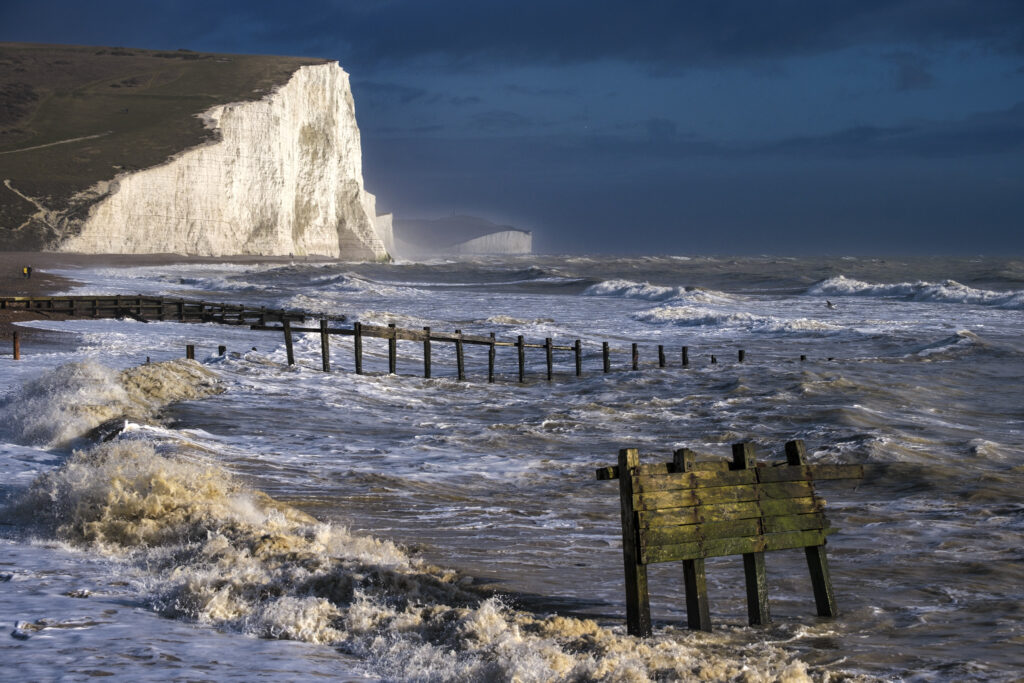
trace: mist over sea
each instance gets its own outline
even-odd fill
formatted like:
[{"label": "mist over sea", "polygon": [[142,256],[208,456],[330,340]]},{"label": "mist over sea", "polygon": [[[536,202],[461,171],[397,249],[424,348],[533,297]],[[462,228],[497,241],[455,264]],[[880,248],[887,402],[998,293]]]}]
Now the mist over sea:
[{"label": "mist over sea", "polygon": [[[398,342],[398,375],[387,375],[387,342],[364,339],[365,375],[354,375],[352,337],[332,337],[332,374],[321,373],[319,335],[297,336],[297,367],[288,367],[280,334],[221,326],[108,320],[38,321],[31,326],[66,333],[65,342],[23,349],[23,361],[0,360],[0,508],[0,660],[18,679],[299,679],[319,676],[395,680],[803,680],[807,679],[1014,680],[1024,663],[1024,262],[1002,259],[615,257],[534,256],[384,265],[341,263],[174,265],[61,271],[82,284],[71,293],[144,293],[291,308],[382,324],[568,344],[583,339],[584,375],[576,379],[571,352],[556,353],[554,381],[545,381],[543,349],[528,350],[527,384],[518,385],[515,349],[498,348],[496,383],[487,384],[487,348],[466,347],[466,382],[458,382],[452,346],[434,342],[432,379],[422,378],[422,344]],[[614,462],[619,448],[638,447],[644,462],[668,460],[676,447],[724,458],[735,441],[754,441],[759,459],[780,460],[785,440],[804,439],[811,463],[864,463],[864,481],[819,483],[835,533],[827,544],[840,617],[818,619],[802,551],[766,553],[772,625],[748,628],[740,557],[709,559],[707,570],[714,633],[688,632],[679,564],[653,565],[649,577],[656,636],[646,642],[626,636],[617,485],[594,480],[594,468]],[[128,427],[105,443],[90,432],[117,417]],[[602,341],[612,346],[612,373],[601,372]],[[640,343],[641,371],[630,370],[630,343]],[[196,344],[198,364],[182,360],[185,344]],[[668,368],[657,368],[658,344],[665,345]],[[680,367],[681,346],[688,346],[690,367]]]}]

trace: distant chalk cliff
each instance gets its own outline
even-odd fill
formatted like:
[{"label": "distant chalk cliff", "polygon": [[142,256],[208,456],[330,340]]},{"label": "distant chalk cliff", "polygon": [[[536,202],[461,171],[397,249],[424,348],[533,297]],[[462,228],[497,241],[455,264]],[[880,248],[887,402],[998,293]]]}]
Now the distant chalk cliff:
[{"label": "distant chalk cliff", "polygon": [[505,225],[498,225],[480,217],[464,215],[454,215],[435,219],[407,219],[396,221],[393,253],[402,258],[432,257],[458,255],[519,255],[532,253],[532,232]]},{"label": "distant chalk cliff", "polygon": [[104,197],[92,205],[84,218],[55,247],[62,251],[93,253],[176,253],[215,256],[235,254],[320,255],[356,260],[385,260],[393,243],[390,215],[377,217],[374,197],[363,186],[360,139],[348,75],[336,62],[299,67],[287,83],[261,100],[215,106],[205,113],[206,122],[217,133],[213,141],[185,151],[158,166],[122,175],[93,190]]}]

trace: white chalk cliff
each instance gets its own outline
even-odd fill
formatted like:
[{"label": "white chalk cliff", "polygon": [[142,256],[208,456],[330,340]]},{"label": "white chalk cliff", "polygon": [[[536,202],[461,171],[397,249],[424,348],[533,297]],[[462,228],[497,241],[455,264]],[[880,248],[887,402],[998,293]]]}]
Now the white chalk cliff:
[{"label": "white chalk cliff", "polygon": [[376,216],[375,197],[363,187],[360,139],[348,75],[337,63],[300,67],[286,84],[262,100],[216,106],[204,113],[209,125],[217,131],[217,140],[180,153],[162,165],[120,176],[110,183],[107,196],[92,207],[79,232],[58,246],[63,251],[94,253],[175,253],[214,256],[238,254],[289,255],[322,255],[353,260],[385,260],[393,243],[390,215]]}]

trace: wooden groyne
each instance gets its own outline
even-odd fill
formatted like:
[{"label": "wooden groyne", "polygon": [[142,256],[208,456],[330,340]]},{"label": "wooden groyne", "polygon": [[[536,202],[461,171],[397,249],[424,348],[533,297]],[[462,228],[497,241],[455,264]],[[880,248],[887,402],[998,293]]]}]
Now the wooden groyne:
[{"label": "wooden groyne", "polygon": [[[552,338],[530,341],[520,335],[512,339],[498,339],[493,331],[486,335],[439,331],[426,327],[419,329],[398,328],[395,324],[377,325],[355,322],[347,325],[345,315],[327,316],[307,311],[278,309],[189,299],[135,294],[32,297],[0,297],[0,309],[25,312],[34,317],[87,319],[128,318],[143,322],[168,321],[246,326],[255,331],[275,332],[283,335],[288,365],[295,365],[294,333],[319,334],[321,350],[321,366],[324,372],[332,372],[330,341],[331,335],[352,337],[352,369],[357,374],[364,374],[364,339],[380,339],[387,343],[388,374],[397,374],[399,341],[422,344],[422,377],[431,378],[433,374],[433,344],[450,344],[454,347],[457,380],[466,380],[466,347],[487,347],[487,381],[494,383],[497,352],[499,348],[515,349],[518,382],[525,383],[527,378],[527,351],[542,351],[544,355],[544,378],[549,381],[554,380],[557,360],[564,373],[582,377],[584,370],[584,341],[580,339],[557,343]],[[592,349],[600,348],[601,372],[610,373],[615,369],[639,371],[641,367],[641,351],[648,349],[635,342],[628,345],[628,360],[613,362],[613,354],[621,358],[623,351],[604,341],[585,343]],[[696,356],[688,345],[669,347],[660,343],[656,348],[656,366],[689,368]],[[749,360],[744,349],[735,351],[736,362],[743,363]],[[14,333],[14,358],[20,357],[19,338]],[[707,354],[703,359],[712,364],[720,362],[717,355]],[[194,357],[195,347],[190,345],[186,357]],[[313,320],[317,321],[317,327],[307,326]],[[334,363],[335,369],[341,369],[341,363]]]},{"label": "wooden groyne", "polygon": [[814,481],[863,478],[862,465],[806,465],[804,441],[795,440],[785,443],[785,462],[756,463],[752,443],[733,443],[731,460],[699,461],[690,449],[677,449],[670,463],[641,465],[637,449],[620,449],[617,465],[597,469],[597,480],[618,480],[619,487],[628,633],[648,637],[652,632],[646,566],[657,563],[682,562],[688,626],[692,629],[711,631],[704,558],[743,555],[749,624],[762,626],[770,622],[764,552],[773,550],[804,549],[818,616],[835,617],[837,613],[825,547],[826,537],[834,531],[824,514],[825,501],[816,494]]},{"label": "wooden groyne", "polygon": [[[142,322],[159,321],[173,321],[194,323],[207,322],[231,325],[245,325],[303,321],[313,314],[304,311],[275,309],[190,299],[139,295],[91,295],[35,297],[0,297],[0,309],[31,312],[41,317],[56,315],[74,318],[131,318]],[[337,316],[334,320],[344,321],[344,316]]]},{"label": "wooden groyne", "polygon": [[[387,340],[388,374],[397,374],[398,340],[422,344],[423,378],[432,378],[433,342],[454,344],[458,380],[465,380],[465,346],[484,346],[488,348],[487,382],[495,382],[495,366],[498,347],[515,348],[519,383],[525,383],[527,370],[526,353],[528,349],[543,350],[545,362],[545,379],[552,381],[555,373],[555,352],[572,353],[572,369],[577,378],[583,375],[583,340],[577,338],[570,343],[556,344],[552,338],[545,338],[543,342],[526,340],[521,334],[514,339],[499,340],[493,332],[486,336],[469,334],[456,330],[452,333],[439,332],[428,327],[418,330],[399,328],[394,324],[383,326],[354,322],[351,327],[332,325],[330,320],[320,320],[318,327],[294,326],[291,320],[284,320],[279,325],[253,324],[252,330],[278,332],[283,334],[288,365],[295,365],[293,336],[297,333],[319,334],[320,338],[322,370],[330,373],[332,365],[329,337],[333,335],[353,337],[353,369],[356,374],[364,374],[364,339],[373,338]],[[612,372],[612,350],[610,342],[601,342],[601,368],[604,373]],[[634,371],[640,370],[640,344],[632,343],[630,347],[630,368]],[[690,367],[690,348],[682,345],[679,349],[680,367]],[[657,345],[657,364],[659,368],[668,367],[665,345]],[[746,351],[738,350],[736,358],[741,364],[747,360]],[[711,354],[710,363],[718,363],[717,358]]]}]

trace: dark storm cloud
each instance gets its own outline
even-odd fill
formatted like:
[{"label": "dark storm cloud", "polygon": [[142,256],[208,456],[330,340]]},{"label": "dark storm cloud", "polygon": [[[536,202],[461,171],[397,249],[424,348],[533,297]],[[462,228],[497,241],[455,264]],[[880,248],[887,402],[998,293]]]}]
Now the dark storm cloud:
[{"label": "dark storm cloud", "polygon": [[922,122],[889,127],[863,126],[847,129],[825,136],[793,138],[761,149],[764,153],[801,156],[856,158],[889,158],[895,156],[908,156],[928,158],[952,158],[1014,153],[1024,153],[1024,101],[1006,110],[978,113],[959,121],[947,122]]},{"label": "dark storm cloud", "polygon": [[489,110],[477,113],[470,117],[470,122],[473,128],[480,131],[505,135],[519,131],[523,129],[531,128],[536,124],[533,120],[516,112],[505,110]]},{"label": "dark storm cloud", "polygon": [[367,81],[356,81],[352,83],[353,90],[362,95],[360,102],[365,99],[375,103],[398,104],[409,104],[426,97],[428,93],[425,89],[412,87],[398,84]]},{"label": "dark storm cloud", "polygon": [[[484,63],[566,64],[615,59],[660,67],[710,66],[826,52],[858,44],[928,44],[961,40],[981,43],[994,50],[1024,53],[1024,4],[1016,0],[965,1],[901,0],[864,0],[827,2],[720,0],[704,2],[678,2],[674,0],[642,0],[631,2],[595,2],[591,0],[492,2],[456,0],[401,0],[371,4],[355,0],[322,7],[323,21],[335,25],[348,46],[348,60],[362,64],[396,63],[423,58],[477,67]],[[293,29],[293,39],[301,40],[303,29]]]},{"label": "dark storm cloud", "polygon": [[5,40],[49,40],[253,52],[339,57],[348,67],[361,68],[426,59],[438,60],[446,65],[479,68],[488,63],[517,64],[573,64],[609,59],[649,65],[654,70],[742,63],[754,65],[760,60],[818,54],[859,44],[933,44],[967,40],[997,51],[1024,54],[1024,3],[1017,0],[945,0],[843,0],[830,2],[721,0],[693,2],[670,0],[635,0],[631,3],[587,0],[520,0],[513,2],[474,0],[397,0],[387,1],[345,0],[299,3],[248,1],[144,3],[120,0],[106,3],[54,2],[5,2],[0,9],[0,25],[38,27],[39,36],[0,34]]}]

